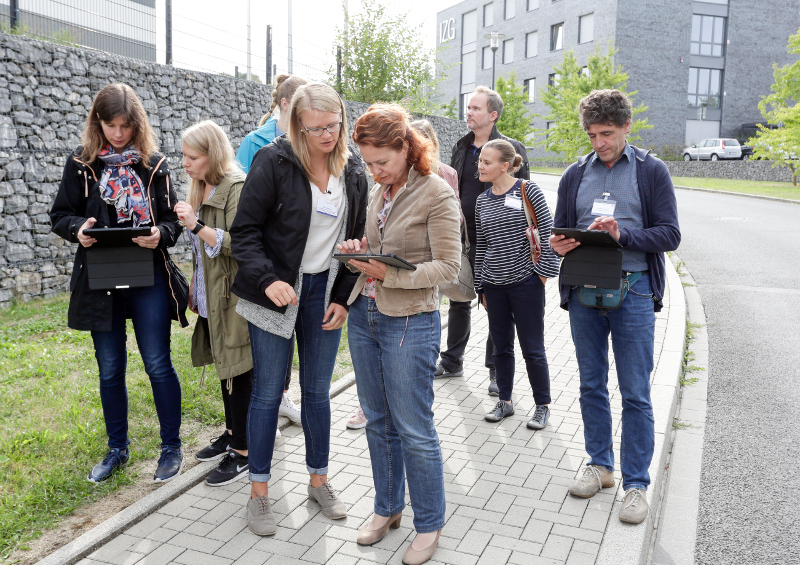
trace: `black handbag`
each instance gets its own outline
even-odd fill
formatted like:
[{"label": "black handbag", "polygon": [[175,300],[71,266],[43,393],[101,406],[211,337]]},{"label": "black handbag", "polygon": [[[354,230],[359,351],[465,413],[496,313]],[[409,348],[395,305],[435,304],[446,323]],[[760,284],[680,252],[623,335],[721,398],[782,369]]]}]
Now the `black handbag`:
[{"label": "black handbag", "polygon": [[187,327],[189,323],[186,317],[186,311],[188,307],[188,301],[190,289],[188,280],[184,274],[180,269],[172,260],[169,254],[165,249],[161,249],[165,263],[166,273],[168,278],[168,282],[171,319],[178,321],[182,327]]}]

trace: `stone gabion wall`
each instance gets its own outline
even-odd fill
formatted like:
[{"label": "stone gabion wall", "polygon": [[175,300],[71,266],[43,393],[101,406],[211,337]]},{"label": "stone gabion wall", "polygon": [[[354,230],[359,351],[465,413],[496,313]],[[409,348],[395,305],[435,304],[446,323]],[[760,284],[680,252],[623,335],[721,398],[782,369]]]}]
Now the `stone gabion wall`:
[{"label": "stone gabion wall", "polygon": [[[665,161],[672,177],[691,177],[780,182],[792,182],[792,173],[788,168],[780,167],[773,167],[773,162],[769,161],[749,160],[745,161],[734,160],[730,161],[694,161],[690,162],[678,161]],[[546,167],[566,169],[571,163],[559,161],[531,161],[531,168]],[[796,167],[800,167],[799,160]]]},{"label": "stone gabion wall", "polygon": [[[24,301],[37,296],[51,296],[67,289],[75,247],[50,232],[49,211],[58,188],[66,158],[79,143],[80,133],[94,96],[105,85],[116,82],[129,84],[141,99],[171,167],[173,183],[180,198],[185,195],[190,180],[181,167],[180,132],[200,120],[213,119],[227,132],[235,149],[267,110],[271,99],[271,87],[226,76],[202,73],[111,55],[101,52],[67,47],[0,33],[0,306],[7,305],[15,298]],[[462,122],[436,117],[429,117],[440,136],[444,161],[449,163],[449,149],[467,130]],[[170,251],[177,262],[190,261],[190,250],[185,237]],[[368,105],[346,102],[349,128]]]}]

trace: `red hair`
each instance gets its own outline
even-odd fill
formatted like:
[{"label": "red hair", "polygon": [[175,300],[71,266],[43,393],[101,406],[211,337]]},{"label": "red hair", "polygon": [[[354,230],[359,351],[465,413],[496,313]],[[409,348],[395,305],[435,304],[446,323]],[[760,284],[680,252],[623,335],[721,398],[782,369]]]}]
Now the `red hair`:
[{"label": "red hair", "polygon": [[390,147],[397,151],[402,151],[404,143],[408,144],[407,162],[422,175],[429,175],[434,158],[434,150],[432,142],[427,139],[410,127],[410,117],[407,111],[401,106],[397,104],[374,104],[356,121],[352,138],[357,145],[370,145],[376,147]]}]

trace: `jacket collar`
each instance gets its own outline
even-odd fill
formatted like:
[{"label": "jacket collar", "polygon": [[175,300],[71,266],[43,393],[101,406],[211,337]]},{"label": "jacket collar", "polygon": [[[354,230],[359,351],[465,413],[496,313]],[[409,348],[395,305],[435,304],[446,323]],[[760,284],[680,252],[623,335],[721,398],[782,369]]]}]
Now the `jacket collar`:
[{"label": "jacket collar", "polygon": [[212,197],[202,205],[206,206],[223,209],[227,200],[228,195],[233,185],[237,183],[243,183],[246,177],[243,172],[237,170],[225,176],[217,187]]},{"label": "jacket collar", "polygon": [[[462,149],[467,147],[474,142],[475,136],[475,132],[472,130],[459,140],[458,145]],[[502,136],[497,128],[496,123],[493,127],[489,137],[489,141],[502,138]]]},{"label": "jacket collar", "polygon": [[[645,149],[639,148],[630,144],[631,147],[634,151],[637,161],[644,162],[646,157],[648,156],[651,151],[650,149]],[[578,157],[577,163],[578,167],[583,167],[597,154],[593,151],[588,154],[580,157]]]}]

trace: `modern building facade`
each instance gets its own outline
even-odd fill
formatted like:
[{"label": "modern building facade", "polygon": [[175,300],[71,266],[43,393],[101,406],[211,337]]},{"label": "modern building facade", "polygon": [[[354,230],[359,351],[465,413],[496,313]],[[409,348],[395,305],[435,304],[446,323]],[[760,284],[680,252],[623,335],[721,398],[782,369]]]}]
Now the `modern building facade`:
[{"label": "modern building facade", "polygon": [[32,37],[50,38],[55,35],[83,46],[141,60],[156,61],[156,0],[0,0],[0,24],[10,27],[14,21]]},{"label": "modern building facade", "polygon": [[[641,145],[662,151],[709,137],[739,137],[742,124],[763,120],[757,104],[773,84],[773,63],[783,65],[795,60],[786,53],[788,38],[800,29],[800,3],[795,0],[600,0],[466,0],[438,13],[437,45],[443,48],[438,56],[446,64],[456,65],[444,73],[450,75],[438,86],[444,102],[456,98],[461,116],[476,85],[491,85],[493,63],[496,76],[506,75],[513,69],[528,91],[530,112],[546,115],[548,110],[540,100],[540,91],[556,79],[553,68],[561,64],[566,50],[572,50],[582,66],[596,50],[618,49],[615,61],[629,76],[628,91],[638,91],[634,103],[649,106],[645,115],[654,129],[641,133]],[[503,34],[495,55],[490,48],[490,32]],[[533,120],[535,127],[547,128],[544,118]]]}]

